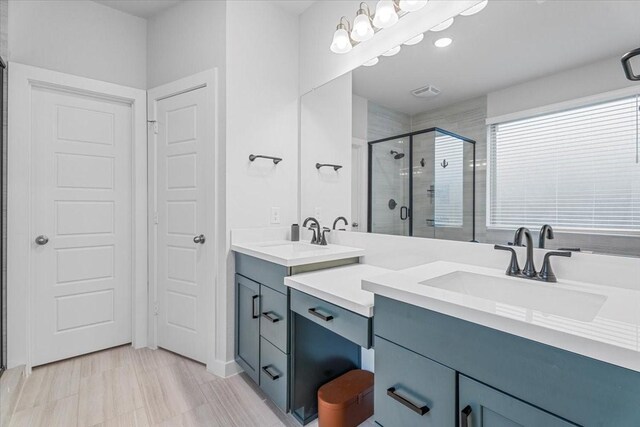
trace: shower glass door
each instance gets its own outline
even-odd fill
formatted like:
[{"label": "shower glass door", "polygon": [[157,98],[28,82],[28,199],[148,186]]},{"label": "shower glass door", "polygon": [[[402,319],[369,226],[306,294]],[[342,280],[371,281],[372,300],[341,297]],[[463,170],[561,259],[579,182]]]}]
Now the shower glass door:
[{"label": "shower glass door", "polygon": [[369,220],[370,231],[376,233],[411,236],[410,183],[410,137],[389,140],[370,145],[370,178],[369,189],[370,193]]},{"label": "shower glass door", "polygon": [[413,202],[413,228],[412,226],[413,236],[435,238],[435,208],[437,191],[436,191],[434,155],[434,144],[435,132],[413,135],[412,143],[413,151],[413,182],[412,186]]}]

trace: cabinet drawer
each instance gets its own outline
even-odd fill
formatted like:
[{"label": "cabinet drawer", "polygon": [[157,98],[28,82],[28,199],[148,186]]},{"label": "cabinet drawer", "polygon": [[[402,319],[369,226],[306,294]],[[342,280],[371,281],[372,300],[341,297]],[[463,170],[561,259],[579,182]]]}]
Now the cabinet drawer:
[{"label": "cabinet drawer", "polygon": [[275,291],[270,288],[265,286],[261,286],[261,306],[260,329],[260,335],[272,343],[282,351],[288,354],[288,341],[287,337],[288,323],[288,317],[287,296]]},{"label": "cabinet drawer", "polygon": [[320,299],[293,289],[291,291],[291,310],[304,317],[361,346],[366,348],[370,348],[372,343],[372,330],[371,319],[360,315]]},{"label": "cabinet drawer", "polygon": [[404,427],[417,426],[431,426],[435,427],[454,426],[456,421],[456,372],[440,364],[381,338],[375,336],[375,379],[374,394],[375,420],[381,425],[387,427],[400,426]]},{"label": "cabinet drawer", "polygon": [[289,269],[286,267],[242,254],[236,253],[235,257],[236,273],[265,285],[283,294],[287,295],[287,288],[284,284],[284,277],[289,276]]},{"label": "cabinet drawer", "polygon": [[261,338],[260,353],[260,387],[277,406],[285,412],[288,410],[287,400],[287,392],[288,382],[287,378],[288,366],[288,356],[264,338]]},{"label": "cabinet drawer", "polygon": [[538,426],[553,427],[574,427],[575,425],[561,419],[508,395],[464,376],[459,375],[459,408],[461,420],[460,426],[489,427],[515,426],[534,427]]}]

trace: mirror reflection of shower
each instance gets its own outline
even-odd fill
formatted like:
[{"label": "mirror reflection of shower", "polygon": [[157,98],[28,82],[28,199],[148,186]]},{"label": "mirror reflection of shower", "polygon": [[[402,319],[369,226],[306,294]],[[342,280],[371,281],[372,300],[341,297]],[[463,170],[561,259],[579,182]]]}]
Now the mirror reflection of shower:
[{"label": "mirror reflection of shower", "polygon": [[397,160],[401,159],[406,155],[403,153],[399,153],[398,151],[392,150],[391,149],[390,154]]}]

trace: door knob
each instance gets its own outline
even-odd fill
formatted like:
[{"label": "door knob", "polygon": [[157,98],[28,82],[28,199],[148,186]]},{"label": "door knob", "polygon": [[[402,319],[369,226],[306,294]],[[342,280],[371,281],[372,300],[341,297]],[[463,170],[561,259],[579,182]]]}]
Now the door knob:
[{"label": "door knob", "polygon": [[206,239],[204,235],[202,234],[199,235],[194,237],[193,239],[194,243],[199,244],[204,244]]},{"label": "door knob", "polygon": [[40,235],[36,237],[35,242],[36,244],[41,245],[45,245],[48,243],[49,239],[47,236],[43,235]]}]

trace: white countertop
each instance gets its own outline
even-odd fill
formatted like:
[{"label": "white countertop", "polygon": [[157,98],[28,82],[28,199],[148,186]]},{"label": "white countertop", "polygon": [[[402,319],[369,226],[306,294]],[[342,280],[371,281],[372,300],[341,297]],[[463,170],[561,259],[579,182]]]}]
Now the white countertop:
[{"label": "white countertop", "polygon": [[354,264],[350,265],[290,276],[285,278],[285,285],[316,297],[366,317],[373,317],[374,294],[360,288],[363,279],[383,274],[391,270],[364,264]]},{"label": "white countertop", "polygon": [[[433,263],[372,277],[365,278],[362,282],[363,289],[380,295],[478,324],[640,372],[640,291],[564,280],[560,278],[558,283],[547,283],[506,276],[503,270],[499,270],[449,262],[439,261]],[[490,276],[487,280],[478,280],[477,288],[470,287],[475,274]],[[514,292],[505,292],[500,284],[515,288]],[[466,276],[468,284],[461,283]]]},{"label": "white countertop", "polygon": [[261,259],[288,267],[363,256],[365,251],[363,249],[331,244],[324,246],[318,245],[314,245],[304,242],[293,242],[285,240],[277,240],[279,241],[255,242],[244,242],[232,243],[231,248],[233,251]]}]

